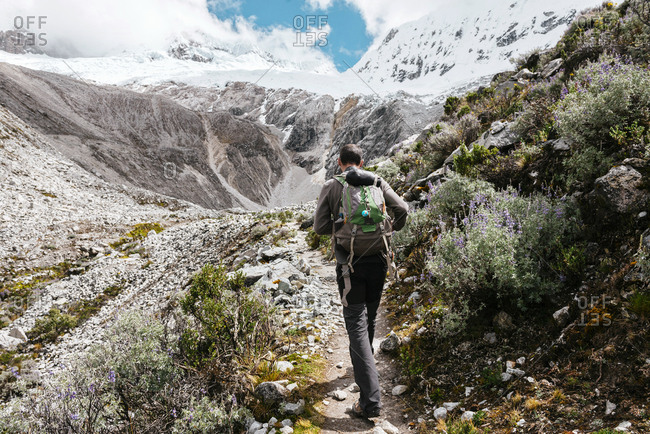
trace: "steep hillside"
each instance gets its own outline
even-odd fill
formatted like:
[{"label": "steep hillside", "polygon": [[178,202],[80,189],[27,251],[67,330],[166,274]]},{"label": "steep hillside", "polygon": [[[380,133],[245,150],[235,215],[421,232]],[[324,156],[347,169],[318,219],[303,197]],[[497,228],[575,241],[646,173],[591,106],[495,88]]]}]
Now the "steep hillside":
[{"label": "steep hillside", "polygon": [[66,156],[109,182],[136,186],[190,201],[209,208],[243,207],[247,208],[263,206],[270,200],[274,188],[285,175],[289,165],[277,134],[258,124],[235,117],[227,112],[196,113],[160,95],[147,95],[113,87],[100,87],[66,77],[3,64],[0,68],[0,99],[6,108],[47,136],[53,145]]}]

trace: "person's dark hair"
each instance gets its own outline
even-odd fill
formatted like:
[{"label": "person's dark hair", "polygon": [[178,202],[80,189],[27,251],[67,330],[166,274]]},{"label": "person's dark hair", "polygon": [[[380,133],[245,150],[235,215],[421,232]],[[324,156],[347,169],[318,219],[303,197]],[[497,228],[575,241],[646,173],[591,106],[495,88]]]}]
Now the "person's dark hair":
[{"label": "person's dark hair", "polygon": [[363,152],[360,147],[355,144],[346,144],[341,148],[339,157],[343,165],[350,164],[359,165],[361,164]]}]

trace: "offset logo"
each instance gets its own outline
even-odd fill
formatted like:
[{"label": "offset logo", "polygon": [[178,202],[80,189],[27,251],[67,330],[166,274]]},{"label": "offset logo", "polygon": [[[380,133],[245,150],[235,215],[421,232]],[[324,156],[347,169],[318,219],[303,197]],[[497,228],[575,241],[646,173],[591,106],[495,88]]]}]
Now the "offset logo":
[{"label": "offset logo", "polygon": [[314,47],[312,46],[325,47],[328,43],[328,32],[324,30],[327,24],[328,19],[328,15],[295,15],[293,21],[293,26],[296,31],[296,40],[293,45],[295,47]]},{"label": "offset logo", "polygon": [[14,19],[14,29],[17,33],[15,43],[16,46],[27,47],[42,47],[47,45],[46,33],[43,30],[48,16],[16,16]]}]

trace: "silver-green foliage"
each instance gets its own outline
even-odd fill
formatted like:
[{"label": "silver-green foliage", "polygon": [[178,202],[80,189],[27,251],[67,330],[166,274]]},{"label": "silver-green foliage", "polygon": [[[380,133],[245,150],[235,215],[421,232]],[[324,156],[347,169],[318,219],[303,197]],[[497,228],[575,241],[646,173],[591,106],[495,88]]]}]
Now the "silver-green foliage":
[{"label": "silver-green foliage", "polygon": [[438,218],[438,236],[432,247],[430,257],[426,264],[425,279],[430,282],[432,296],[443,301],[450,308],[443,317],[453,320],[455,330],[461,330],[464,320],[487,305],[515,308],[524,311],[547,296],[561,289],[564,278],[555,266],[562,245],[568,242],[576,227],[574,212],[566,201],[542,195],[521,196],[514,190],[497,191],[477,181],[457,177],[440,186],[433,194],[429,205],[432,218]]},{"label": "silver-green foliage", "polygon": [[569,138],[581,148],[588,147],[602,147],[612,144],[613,140],[611,134],[613,128],[623,129],[631,127],[635,121],[641,125],[647,125],[650,120],[650,70],[617,57],[603,54],[598,61],[589,63],[575,72],[575,76],[562,91],[562,96],[554,112],[557,129],[561,136]]},{"label": "silver-green foliage", "polygon": [[[168,432],[177,427],[186,427],[188,432],[230,432],[237,423],[243,423],[246,413],[230,401],[231,397],[208,397],[198,377],[194,377],[182,368],[176,359],[178,336],[168,336],[162,321],[134,312],[124,314],[113,328],[107,331],[105,342],[92,348],[86,355],[72,362],[59,372],[45,377],[40,391],[28,393],[23,398],[8,405],[0,417],[0,432],[29,431],[35,429],[40,432]],[[211,427],[202,431],[192,430],[196,426]]]}]

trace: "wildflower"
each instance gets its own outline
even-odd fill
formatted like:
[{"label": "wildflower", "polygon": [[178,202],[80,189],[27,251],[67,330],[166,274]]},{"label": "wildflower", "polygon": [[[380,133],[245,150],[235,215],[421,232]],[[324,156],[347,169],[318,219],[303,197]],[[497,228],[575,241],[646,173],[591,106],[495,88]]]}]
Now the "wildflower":
[{"label": "wildflower", "polygon": [[110,382],[114,383],[116,379],[115,377],[115,373],[112,369],[109,371],[108,378],[109,382]]}]

